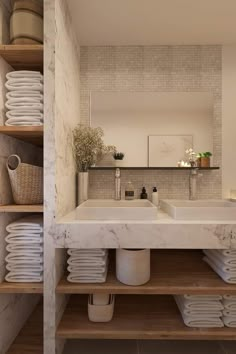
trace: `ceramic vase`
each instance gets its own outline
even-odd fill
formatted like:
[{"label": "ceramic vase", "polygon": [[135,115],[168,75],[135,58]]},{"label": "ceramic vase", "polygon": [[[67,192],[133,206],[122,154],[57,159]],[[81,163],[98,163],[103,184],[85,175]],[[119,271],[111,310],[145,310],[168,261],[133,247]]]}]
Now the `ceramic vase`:
[{"label": "ceramic vase", "polygon": [[84,202],[88,199],[89,178],[89,173],[87,172],[79,172],[78,177],[78,186],[77,190],[78,196],[77,201],[78,205],[79,205]]},{"label": "ceramic vase", "polygon": [[146,283],[150,280],[150,249],[116,249],[116,276],[119,281],[127,285],[135,286],[142,285]]}]

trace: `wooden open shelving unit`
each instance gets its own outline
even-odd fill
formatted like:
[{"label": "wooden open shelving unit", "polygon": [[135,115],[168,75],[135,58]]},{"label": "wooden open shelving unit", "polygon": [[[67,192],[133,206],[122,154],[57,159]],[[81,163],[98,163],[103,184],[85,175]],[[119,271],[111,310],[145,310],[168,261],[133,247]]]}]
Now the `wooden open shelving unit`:
[{"label": "wooden open shelving unit", "polygon": [[42,147],[43,145],[43,126],[38,126],[34,127],[28,126],[17,127],[9,126],[0,126],[0,133],[8,136],[16,138],[25,142],[33,144]]},{"label": "wooden open shelving unit", "polygon": [[0,283],[0,294],[10,294],[14,293],[25,294],[43,294],[43,283],[16,283],[2,282],[4,283]]},{"label": "wooden open shelving unit", "polygon": [[42,301],[36,308],[31,315],[21,330],[6,354],[17,354],[26,353],[43,354],[43,306]]},{"label": "wooden open shelving unit", "polygon": [[2,212],[9,213],[43,213],[43,205],[17,205],[13,204],[11,205],[0,205],[0,213],[4,213]]},{"label": "wooden open shelving unit", "polygon": [[43,71],[43,45],[0,45],[0,54],[6,61],[10,65],[17,70],[34,70]]},{"label": "wooden open shelving unit", "polygon": [[226,283],[202,260],[203,256],[203,252],[196,250],[152,250],[151,257],[151,279],[147,284],[140,286],[128,286],[121,283],[116,279],[114,260],[111,260],[110,268],[106,282],[101,284],[91,284],[71,283],[66,280],[66,276],[57,284],[56,292],[60,294],[83,294],[96,293],[131,294],[207,294],[232,294],[236,295],[236,285]]},{"label": "wooden open shelving unit", "polygon": [[88,320],[87,307],[88,298],[84,295],[77,296],[73,295],[70,300],[55,334],[59,338],[76,339],[138,339],[162,339],[203,340],[236,340],[236,335],[235,328],[190,328],[184,325],[182,318],[172,296],[168,295],[116,295],[114,316],[110,323],[93,323]]}]

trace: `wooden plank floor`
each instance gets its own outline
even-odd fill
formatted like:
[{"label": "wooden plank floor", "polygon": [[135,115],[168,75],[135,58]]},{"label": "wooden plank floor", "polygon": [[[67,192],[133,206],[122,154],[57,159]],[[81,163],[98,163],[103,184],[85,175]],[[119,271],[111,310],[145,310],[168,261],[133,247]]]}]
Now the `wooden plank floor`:
[{"label": "wooden plank floor", "polygon": [[122,284],[116,279],[114,262],[111,267],[106,283],[100,284],[73,284],[68,282],[65,277],[60,281],[56,289],[57,293],[77,294],[100,293],[131,294],[212,294],[236,294],[236,285],[227,284],[202,260],[203,256],[202,252],[197,250],[152,250],[151,273],[151,279],[147,284],[140,286],[129,286]]},{"label": "wooden plank floor", "polygon": [[173,339],[196,340],[236,340],[236,332],[234,328],[225,328],[204,329],[190,328],[185,326],[178,309],[172,296],[166,295],[120,295],[116,296],[114,316],[111,322],[107,323],[93,323],[88,320],[87,309],[87,296],[83,295],[73,295],[71,298],[59,325],[56,334],[58,338],[102,339]]},{"label": "wooden plank floor", "polygon": [[15,340],[6,354],[43,354],[43,307],[42,302],[35,309],[30,317],[27,321],[25,325],[19,333]]}]

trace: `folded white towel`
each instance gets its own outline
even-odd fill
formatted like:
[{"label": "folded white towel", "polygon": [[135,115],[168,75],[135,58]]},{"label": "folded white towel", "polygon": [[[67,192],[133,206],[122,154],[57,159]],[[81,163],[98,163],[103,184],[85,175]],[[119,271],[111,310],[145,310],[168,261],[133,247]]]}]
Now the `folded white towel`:
[{"label": "folded white towel", "polygon": [[75,265],[79,266],[82,265],[99,266],[103,266],[107,264],[108,262],[108,257],[107,255],[102,257],[97,258],[89,257],[82,259],[78,256],[70,256],[67,261],[68,265]]},{"label": "folded white towel", "polygon": [[174,296],[176,302],[181,313],[187,316],[189,316],[199,318],[205,318],[207,313],[207,317],[215,318],[216,317],[221,317],[222,315],[222,313],[223,305],[222,308],[218,310],[210,308],[206,309],[205,306],[202,310],[201,308],[195,309],[190,309],[185,307],[185,300],[183,296],[181,295],[178,295]]},{"label": "folded white towel", "polygon": [[90,276],[81,276],[75,273],[70,273],[67,278],[68,281],[74,283],[104,283],[106,280],[107,276],[107,272],[104,273],[100,275]]},{"label": "folded white towel", "polygon": [[9,271],[30,271],[28,270],[35,272],[42,272],[43,270],[43,264],[17,264],[7,263],[6,265],[6,269]]},{"label": "folded white towel", "polygon": [[15,122],[7,120],[5,123],[6,126],[41,126],[44,124],[41,122],[37,122],[25,121]]},{"label": "folded white towel", "polygon": [[43,118],[43,113],[39,110],[27,109],[29,110],[24,110],[20,111],[16,110],[11,110],[7,112],[6,113],[6,117],[9,119],[18,119],[16,118],[23,120],[27,119],[34,120],[42,120]]},{"label": "folded white towel", "polygon": [[214,260],[215,260],[216,263],[223,264],[223,266],[235,266],[236,268],[236,257],[232,256],[227,256],[223,255],[220,251],[216,250],[204,250],[205,255]]},{"label": "folded white towel", "polygon": [[185,299],[191,300],[204,301],[218,300],[222,300],[222,296],[220,295],[193,295],[185,294],[183,295]]},{"label": "folded white towel", "polygon": [[107,253],[108,255],[108,250],[106,249],[68,249],[67,253],[71,256],[101,256],[101,257],[106,255]]},{"label": "folded white towel", "polygon": [[197,318],[193,316],[190,316],[182,315],[183,320],[186,326],[190,327],[205,328],[220,328],[225,326],[220,318],[210,318],[206,316],[205,318]]},{"label": "folded white towel", "polygon": [[16,78],[11,78],[7,79],[6,83],[10,85],[16,85],[18,86],[28,84],[43,83],[43,77],[20,77]]},{"label": "folded white towel", "polygon": [[36,244],[32,244],[34,245],[26,244],[8,244],[6,248],[7,251],[10,252],[17,252],[15,253],[27,251],[41,253],[43,252],[43,248],[42,244],[38,244],[40,243]]},{"label": "folded white towel", "polygon": [[222,317],[224,325],[228,327],[236,328],[236,316],[234,317],[227,316],[223,316],[223,319]]},{"label": "folded white towel", "polygon": [[12,71],[7,73],[6,75],[6,79],[8,80],[13,78],[38,78],[43,79],[43,75],[38,71],[20,70],[15,70],[17,71]]},{"label": "folded white towel", "polygon": [[89,275],[98,274],[102,274],[106,271],[106,267],[97,268],[95,267],[89,267],[91,268],[85,267],[86,268],[70,266],[66,268],[68,269],[67,270],[72,273],[83,274],[91,274]]},{"label": "folded white towel", "polygon": [[235,317],[236,319],[236,310],[229,310],[225,309],[224,311],[223,309],[223,314],[224,316]]},{"label": "folded white towel", "polygon": [[217,311],[223,310],[224,307],[223,306],[221,302],[217,300],[213,301],[194,301],[181,298],[183,299],[185,309],[193,310],[208,311],[216,310]]},{"label": "folded white towel", "polygon": [[7,101],[5,104],[5,107],[9,110],[25,111],[30,110],[36,110],[43,111],[43,103],[37,102],[25,102],[27,101],[21,102],[11,102]]},{"label": "folded white towel", "polygon": [[25,234],[13,234],[13,233],[6,236],[5,240],[8,244],[12,244],[25,245],[26,243],[29,244],[34,244],[43,243],[43,238],[42,234],[29,234],[31,235]]},{"label": "folded white towel", "polygon": [[11,271],[6,275],[5,280],[8,282],[42,282],[43,280],[43,274],[39,272],[23,272]]},{"label": "folded white towel", "polygon": [[227,295],[223,295],[224,300],[225,299],[236,300],[236,295],[229,295],[225,294]]},{"label": "folded white towel", "polygon": [[225,311],[226,309],[228,310],[232,310],[230,311],[235,310],[236,310],[236,301],[227,299],[223,299],[222,303],[223,303]]},{"label": "folded white towel", "polygon": [[220,269],[225,272],[231,273],[234,272],[236,273],[236,263],[235,265],[233,264],[229,265],[225,263],[218,257],[211,253],[205,251],[204,253],[205,253],[208,258],[209,259]]},{"label": "folded white towel", "polygon": [[221,253],[226,256],[235,256],[236,258],[236,248],[235,250],[231,249],[232,250],[220,250]]},{"label": "folded white towel", "polygon": [[224,271],[217,266],[209,257],[204,257],[203,260],[207,263],[208,263],[211,268],[226,282],[232,284],[236,284],[236,273],[234,274]]},{"label": "folded white towel", "polygon": [[8,90],[11,91],[24,91],[28,90],[37,91],[43,92],[43,84],[39,82],[26,82],[23,84],[22,82],[18,82],[10,83],[8,80],[5,85]]},{"label": "folded white towel", "polygon": [[37,254],[27,255],[20,255],[16,253],[9,253],[5,259],[6,262],[14,264],[36,264],[43,263],[43,258],[42,254],[36,255]]},{"label": "folded white towel", "polygon": [[11,223],[6,227],[6,231],[10,233],[15,232],[22,231],[22,229],[25,233],[27,230],[30,231],[30,234],[34,233],[42,233],[43,231],[43,217],[40,215],[32,215],[17,220]]},{"label": "folded white towel", "polygon": [[21,90],[23,91],[10,91],[6,93],[6,98],[9,100],[13,100],[17,99],[26,100],[32,99],[36,100],[40,102],[43,102],[44,98],[43,94],[39,91],[25,91]]}]

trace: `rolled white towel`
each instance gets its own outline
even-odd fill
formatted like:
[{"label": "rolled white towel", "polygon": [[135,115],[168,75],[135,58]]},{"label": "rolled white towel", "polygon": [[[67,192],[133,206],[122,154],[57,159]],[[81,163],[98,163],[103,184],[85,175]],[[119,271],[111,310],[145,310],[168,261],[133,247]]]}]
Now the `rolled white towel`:
[{"label": "rolled white towel", "polygon": [[35,232],[36,234],[44,232],[43,231],[43,217],[40,215],[32,215],[30,216],[24,217],[17,220],[11,223],[6,227],[6,231],[10,233],[15,232],[22,231],[26,232],[29,231],[30,233],[30,235]]},{"label": "rolled white towel", "polygon": [[5,280],[8,282],[42,282],[43,280],[43,273],[41,272],[30,272],[32,271],[27,272],[23,272],[11,271],[6,275]]},{"label": "rolled white towel", "polygon": [[6,79],[8,80],[13,78],[38,78],[43,79],[43,75],[39,71],[21,70],[15,70],[17,71],[12,71],[7,73],[6,75]]},{"label": "rolled white towel", "polygon": [[222,304],[223,302],[224,309],[227,310],[236,311],[236,301],[227,299],[223,299]]},{"label": "rolled white towel", "polygon": [[224,263],[221,259],[217,257],[213,254],[207,252],[205,253],[208,258],[209,259],[220,269],[225,272],[232,273],[236,272],[236,264],[229,265]]},{"label": "rolled white towel", "polygon": [[213,318],[222,316],[222,313],[223,305],[221,309],[213,309],[209,308],[208,310],[204,307],[202,310],[201,308],[195,309],[190,309],[185,307],[185,300],[183,296],[181,295],[178,295],[174,296],[176,302],[181,313],[187,316],[195,317],[199,318],[206,317],[206,313],[207,315],[207,317],[213,317]]},{"label": "rolled white towel", "polygon": [[222,300],[223,297],[220,295],[193,295],[185,294],[183,295],[185,299],[191,300],[204,301],[218,300]]},{"label": "rolled white towel", "polygon": [[223,320],[224,325],[228,327],[236,328],[236,316],[234,317],[227,316],[223,316],[222,320]]},{"label": "rolled white towel", "polygon": [[71,256],[104,256],[109,253],[107,249],[68,249],[67,253]]},{"label": "rolled white towel", "polygon": [[226,249],[228,250],[220,250],[221,253],[226,256],[235,256],[236,258],[236,248],[235,250],[231,249],[232,250]]},{"label": "rolled white towel", "polygon": [[224,271],[217,266],[209,257],[204,257],[203,260],[207,263],[208,263],[211,268],[226,282],[232,284],[236,284],[236,273],[231,273]]},{"label": "rolled white towel", "polygon": [[205,328],[220,328],[225,326],[220,318],[210,318],[207,316],[200,319],[201,318],[197,318],[194,316],[190,316],[182,315],[183,320],[186,326],[190,327]]},{"label": "rolled white towel", "polygon": [[43,102],[44,100],[44,95],[39,91],[25,91],[21,90],[23,91],[10,91],[6,93],[6,98],[9,100],[14,100],[18,99],[27,100],[32,99],[36,100],[40,102]]},{"label": "rolled white towel", "polygon": [[43,270],[43,264],[30,264],[24,263],[26,264],[17,264],[7,263],[6,265],[6,269],[9,271],[20,271],[22,272],[27,271],[42,272]]},{"label": "rolled white towel", "polygon": [[215,260],[216,263],[223,264],[223,266],[235,266],[236,268],[236,257],[230,256],[226,256],[222,254],[222,253],[217,250],[204,250],[205,255],[214,260]]}]

